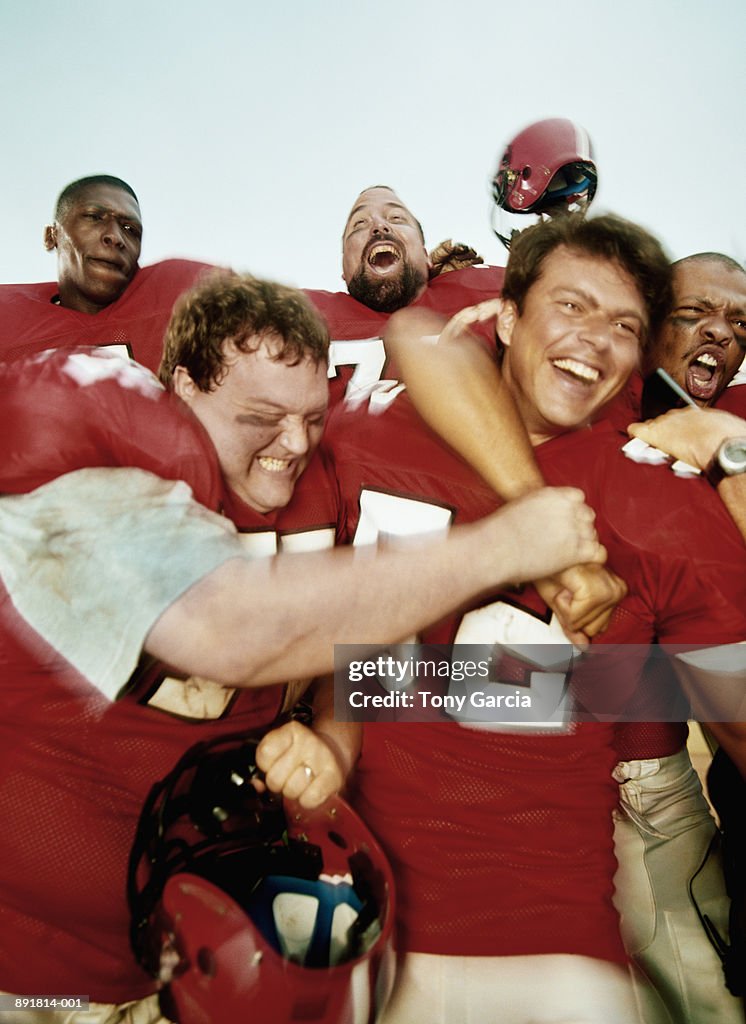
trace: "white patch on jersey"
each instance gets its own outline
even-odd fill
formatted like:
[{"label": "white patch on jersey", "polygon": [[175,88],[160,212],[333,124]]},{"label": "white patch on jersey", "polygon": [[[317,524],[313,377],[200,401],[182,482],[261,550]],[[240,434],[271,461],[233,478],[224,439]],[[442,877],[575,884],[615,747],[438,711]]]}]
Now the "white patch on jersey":
[{"label": "white patch on jersey", "polygon": [[[363,489],[360,496],[360,515],[353,542],[354,546],[375,544],[380,540],[395,537],[411,537],[446,532],[452,520],[452,511],[448,508],[424,501],[381,492]],[[380,685],[389,692],[406,689],[413,681],[411,670],[399,681],[386,677],[379,677]],[[411,645],[417,645],[417,638],[412,636],[401,643],[389,646],[388,650],[394,658],[403,650],[411,654]]]},{"label": "white patch on jersey", "polygon": [[148,706],[185,718],[199,720],[214,720],[220,718],[226,711],[235,692],[235,688],[228,688],[210,680],[195,676],[185,680],[166,677],[148,702]]},{"label": "white patch on jersey", "polygon": [[335,377],[339,366],[354,365],[355,369],[349,382],[345,394],[345,403],[348,408],[354,409],[369,401],[371,412],[379,412],[388,407],[405,388],[405,384],[393,379],[380,379],[386,360],[386,354],[383,342],[380,337],[366,339],[345,341],[332,341],[330,347],[328,377]]},{"label": "white patch on jersey", "polygon": [[279,546],[281,551],[286,552],[298,553],[330,549],[334,547],[335,541],[335,530],[331,527],[323,527],[315,530],[284,534],[280,536]]},{"label": "white patch on jersey", "polygon": [[[225,712],[237,690],[200,677],[191,677],[185,680],[166,677],[147,701],[148,706],[184,718],[207,720],[219,719]],[[244,552],[252,558],[270,557],[280,551],[300,552],[326,549],[334,546],[335,534],[332,528],[321,528],[279,536],[279,540],[275,531],[238,534]]]},{"label": "white patch on jersey", "polygon": [[626,457],[633,461],[641,464],[658,465],[668,464],[669,460],[669,456],[664,452],[647,444],[646,442],[639,438],[633,438],[622,447],[622,451]]},{"label": "white patch on jersey", "polygon": [[639,438],[633,438],[622,447],[622,452],[631,460],[639,464],[658,465],[669,465],[674,474],[682,478],[692,478],[702,475],[700,470],[680,460],[672,461],[670,456],[663,451],[651,446]]},{"label": "white patch on jersey", "polygon": [[354,540],[354,545],[375,544],[380,538],[393,537],[408,537],[445,532],[452,521],[452,512],[449,508],[424,501],[372,490],[362,490],[360,497],[360,516]]},{"label": "white patch on jersey", "polygon": [[[461,621],[454,643],[486,645],[502,651],[525,663],[529,675],[532,706],[537,711],[546,707],[548,714],[544,720],[495,722],[493,709],[486,707],[481,717],[467,699],[462,713],[450,713],[463,727],[493,731],[568,731],[571,713],[571,700],[567,685],[567,673],[575,656],[581,652],[568,641],[554,614],[548,624],[527,611],[501,601],[468,612]],[[479,683],[479,690],[491,698],[511,693],[516,689],[512,683],[495,682],[485,684]],[[464,695],[465,683],[450,682],[449,693],[455,696]],[[469,685],[474,690],[473,680]]]},{"label": "white patch on jersey", "polygon": [[120,386],[137,391],[145,397],[156,399],[165,390],[154,375],[147,369],[132,361],[127,357],[111,351],[111,347],[105,349],[98,349],[91,353],[77,352],[71,353],[64,363],[63,371],[83,388],[103,380],[114,379]]}]

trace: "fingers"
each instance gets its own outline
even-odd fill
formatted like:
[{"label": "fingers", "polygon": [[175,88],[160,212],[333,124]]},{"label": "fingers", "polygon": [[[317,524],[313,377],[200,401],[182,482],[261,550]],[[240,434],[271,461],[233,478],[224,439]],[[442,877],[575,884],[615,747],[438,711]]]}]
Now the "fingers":
[{"label": "fingers", "polygon": [[[547,603],[553,610],[565,634],[572,644],[582,649],[587,648],[589,641],[589,637],[585,631],[573,625],[572,606],[572,593],[568,590],[553,585],[553,580],[537,582],[537,587]],[[547,588],[552,588],[552,596],[550,600],[542,589],[542,583]]]},{"label": "fingers", "polygon": [[289,799],[298,800],[302,807],[311,809],[320,805],[333,794],[339,791],[343,783],[342,771],[334,754],[325,741],[306,727],[297,722],[291,722],[265,735],[257,749],[257,766],[264,771],[266,784],[269,789]]},{"label": "fingers", "polygon": [[563,487],[538,489],[504,506],[500,511],[503,542],[506,536],[512,539],[512,553],[515,557],[514,581],[534,580],[555,574],[571,565],[582,563],[602,563],[606,557],[605,550],[598,540],[595,528],[595,512],[585,504],[583,493],[578,488]]},{"label": "fingers", "polygon": [[[558,517],[559,525],[563,525],[570,532],[570,541],[565,548],[568,563],[595,563],[602,564],[606,558],[605,548],[599,543],[595,527],[595,511],[586,504],[583,492],[576,488],[554,488],[549,491],[555,491],[559,505],[555,513]],[[562,519],[564,513],[564,524]]]},{"label": "fingers", "polygon": [[580,632],[590,639],[605,630],[616,606],[626,595],[627,587],[623,580],[600,564],[583,564],[570,567],[550,579],[537,582],[537,588],[545,601],[555,612],[565,632],[572,638],[573,631]]},{"label": "fingers", "polygon": [[473,306],[467,307],[456,314],[453,319],[466,323],[482,322],[496,316],[500,311],[503,304],[502,299],[497,298],[486,300]]},{"label": "fingers", "polygon": [[502,300],[487,300],[477,305],[465,308],[453,316],[441,331],[440,340],[442,344],[450,343],[465,334],[472,325],[482,323],[494,318],[497,314],[502,304]]},{"label": "fingers", "polygon": [[729,437],[743,436],[746,431],[746,421],[724,410],[700,408],[674,409],[655,419],[629,425],[628,431],[631,436],[641,439],[652,446],[701,469],[705,468],[719,445]]}]

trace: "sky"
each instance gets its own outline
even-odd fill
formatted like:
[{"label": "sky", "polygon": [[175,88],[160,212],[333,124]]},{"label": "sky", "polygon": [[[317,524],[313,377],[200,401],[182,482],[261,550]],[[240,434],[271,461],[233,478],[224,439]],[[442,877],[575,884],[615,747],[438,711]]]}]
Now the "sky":
[{"label": "sky", "polygon": [[305,287],[340,289],[340,238],[348,210],[359,191],[370,184],[390,183],[421,220],[429,247],[449,236],[470,243],[492,263],[504,263],[504,251],[490,230],[489,183],[505,142],[526,124],[543,117],[572,117],[585,127],[593,140],[600,179],[594,210],[611,210],[638,221],[658,234],[673,259],[701,250],[719,250],[746,261],[746,63],[743,58],[746,6],[743,0],[635,0],[562,5],[553,0],[375,0],[290,0],[132,1],[125,6],[80,0],[2,0],[0,7],[0,76],[2,111],[0,282],[54,279],[54,257],[44,252],[41,237],[61,187],[79,176],[107,172],[128,180],[139,196],[145,227],[142,264],[177,255],[213,262]]}]

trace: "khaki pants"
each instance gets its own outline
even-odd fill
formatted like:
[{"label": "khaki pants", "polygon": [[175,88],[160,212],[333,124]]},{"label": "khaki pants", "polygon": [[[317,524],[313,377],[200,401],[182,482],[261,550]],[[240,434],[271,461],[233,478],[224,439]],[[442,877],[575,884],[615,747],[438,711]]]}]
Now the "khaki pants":
[{"label": "khaki pants", "polygon": [[618,864],[615,903],[621,917],[621,933],[628,953],[639,968],[634,981],[646,1024],[745,1024],[743,1001],[731,995],[725,987],[721,963],[704,930],[689,892],[690,880],[701,912],[707,914],[723,936],[727,935],[728,904],[719,856],[711,856],[700,870],[716,828],[686,749],[668,757],[621,763],[615,771],[625,812],[616,812],[615,842]]}]

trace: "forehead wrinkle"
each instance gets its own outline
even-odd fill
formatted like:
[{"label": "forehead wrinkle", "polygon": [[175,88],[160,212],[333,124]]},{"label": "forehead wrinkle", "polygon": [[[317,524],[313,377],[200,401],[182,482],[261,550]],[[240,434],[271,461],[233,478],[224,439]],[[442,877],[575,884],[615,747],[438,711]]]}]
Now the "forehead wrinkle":
[{"label": "forehead wrinkle", "polygon": [[127,219],[140,224],[141,222],[137,214],[128,212],[121,208],[114,207],[96,200],[82,200],[79,204],[75,204],[84,209],[92,209],[98,212],[102,212],[111,214],[119,218]]},{"label": "forehead wrinkle", "polygon": [[725,301],[714,299],[699,295],[685,295],[677,299],[677,306],[679,306],[690,303],[699,305],[704,307],[708,310],[715,310],[723,306],[727,312],[742,316],[746,311],[746,305],[742,305],[731,301]]},{"label": "forehead wrinkle", "polygon": [[[582,299],[594,309],[600,309],[600,303],[596,296],[582,288],[574,285],[560,285],[549,294],[558,296],[563,293],[573,295]],[[644,318],[638,310],[633,308],[623,308],[610,311],[611,317],[624,317],[633,318],[641,323],[645,322]]]},{"label": "forehead wrinkle", "polygon": [[575,285],[563,284],[559,284],[549,293],[553,296],[558,296],[562,293],[569,293],[582,299],[598,308],[599,303],[594,295],[581,287]]},{"label": "forehead wrinkle", "polygon": [[[392,200],[383,204],[384,211],[388,211],[392,209],[400,210],[410,217],[414,218],[408,208],[402,203]],[[347,227],[355,215],[370,208],[372,203],[359,203],[349,214],[346,226]]]}]

